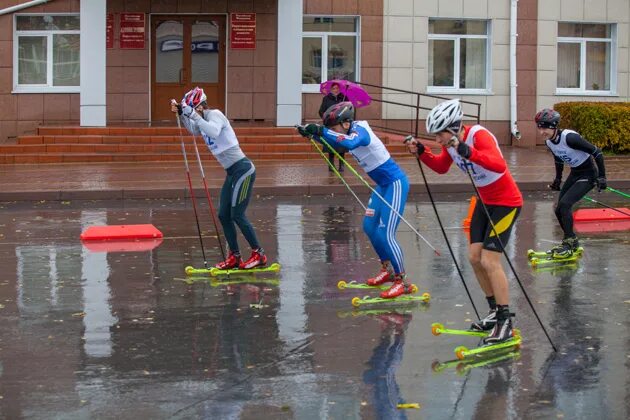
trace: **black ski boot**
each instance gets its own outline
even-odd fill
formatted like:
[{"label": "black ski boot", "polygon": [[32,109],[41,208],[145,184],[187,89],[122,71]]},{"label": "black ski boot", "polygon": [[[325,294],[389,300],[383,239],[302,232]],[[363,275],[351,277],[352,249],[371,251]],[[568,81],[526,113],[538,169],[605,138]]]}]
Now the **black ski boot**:
[{"label": "black ski boot", "polygon": [[574,252],[578,250],[579,244],[577,237],[571,237],[563,239],[562,243],[556,247],[552,248],[551,253],[552,258],[557,259],[564,259],[572,256]]},{"label": "black ski boot", "polygon": [[490,310],[487,316],[471,324],[470,329],[472,331],[487,331],[493,329],[497,322],[496,315],[496,309],[494,310]]},{"label": "black ski boot", "polygon": [[489,335],[483,339],[484,344],[488,345],[497,344],[511,339],[514,337],[513,326],[511,319],[515,314],[509,312],[509,308],[506,306],[497,309],[496,318],[496,323]]}]

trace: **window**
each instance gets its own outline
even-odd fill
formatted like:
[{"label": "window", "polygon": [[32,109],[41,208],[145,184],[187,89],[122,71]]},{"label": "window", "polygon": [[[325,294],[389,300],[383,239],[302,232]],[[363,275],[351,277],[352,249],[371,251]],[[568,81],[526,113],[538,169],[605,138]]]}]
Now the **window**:
[{"label": "window", "polygon": [[615,68],[613,53],[615,25],[609,24],[567,23],[559,22],[558,27],[557,87],[557,93],[574,94],[592,94],[596,95],[611,94],[615,90],[613,84],[615,73],[611,70]]},{"label": "window", "polygon": [[303,92],[319,92],[319,84],[327,80],[338,79],[353,81],[358,81],[359,65],[359,19],[355,17],[327,17],[305,16],[303,20],[303,33],[302,74]]},{"label": "window", "polygon": [[465,91],[465,93],[487,93],[490,89],[488,79],[489,67],[489,34],[489,23],[484,20],[463,20],[429,19],[428,51],[428,92],[442,92]]},{"label": "window", "polygon": [[48,14],[44,15],[15,15],[14,50],[14,92],[79,92],[80,80],[80,32],[79,15],[63,15]]}]

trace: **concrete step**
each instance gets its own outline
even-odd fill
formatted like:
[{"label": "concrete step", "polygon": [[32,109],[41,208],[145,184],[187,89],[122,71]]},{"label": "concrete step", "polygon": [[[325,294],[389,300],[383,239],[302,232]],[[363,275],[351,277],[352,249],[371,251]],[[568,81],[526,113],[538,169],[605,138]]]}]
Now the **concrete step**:
[{"label": "concrete step", "polygon": [[[176,136],[158,135],[160,136],[128,135],[124,136],[118,135],[39,135],[35,136],[20,136],[16,143],[21,145],[34,144],[132,144],[169,143],[179,143],[183,139],[185,143],[189,143],[193,141],[193,136]],[[240,144],[281,143],[309,143],[298,135],[244,135],[239,137]],[[196,140],[199,145],[204,145],[204,141],[197,135]]]},{"label": "concrete step", "polygon": [[[168,135],[172,136],[179,135],[180,131],[178,127],[87,127],[65,126],[43,126],[38,128],[37,135],[108,135],[151,136]],[[234,127],[237,136],[244,135],[291,135],[297,133],[294,127]],[[182,128],[182,132],[186,133],[186,129]]]},{"label": "concrete step", "polygon": [[[147,153],[120,153],[31,153],[9,154],[0,154],[0,164],[33,164],[56,163],[72,163],[119,162],[164,161],[183,161],[182,153],[159,153],[155,152]],[[293,161],[317,159],[321,159],[320,155],[315,152],[251,152],[246,155],[254,161],[263,160],[288,160]],[[212,158],[206,154],[201,156],[204,164],[219,164]],[[392,153],[392,157],[397,160],[409,158],[409,153]],[[191,153],[188,157],[189,161],[197,159]],[[346,158],[351,159],[347,155]]]}]

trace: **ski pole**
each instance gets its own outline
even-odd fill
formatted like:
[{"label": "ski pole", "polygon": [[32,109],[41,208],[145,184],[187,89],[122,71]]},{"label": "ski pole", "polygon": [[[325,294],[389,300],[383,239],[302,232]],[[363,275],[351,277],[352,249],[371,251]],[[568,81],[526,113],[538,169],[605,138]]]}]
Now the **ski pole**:
[{"label": "ski pole", "polygon": [[340,162],[347,166],[350,171],[365,185],[397,216],[420,238],[434,251],[436,255],[441,256],[441,255],[437,249],[431,245],[431,243],[412,226],[395,208],[362,177],[353,167],[349,165],[345,159],[324,139],[320,136],[321,143],[322,143],[338,158]]},{"label": "ski pole", "polygon": [[627,198],[630,198],[630,195],[616,189],[609,187],[607,187],[606,190],[620,195]]},{"label": "ski pole", "polygon": [[[416,158],[418,165],[420,169],[423,180],[430,200],[436,216],[439,225],[456,268],[463,285],[468,296],[474,311],[478,319],[480,319],[480,316],[478,312],[472,297],[466,283],[463,275],[455,257],[453,250],[442,223],[434,200],[424,171],[421,163],[417,155]],[[414,138],[411,136],[407,136],[404,141],[405,144]]]},{"label": "ski pole", "polygon": [[201,250],[204,262],[204,266],[207,270],[208,267],[204,248],[199,220],[197,209],[196,201],[192,184],[188,161],[185,146],[181,129],[181,125],[178,114],[176,117],[179,133],[180,141],[182,149],[189,187],[191,196],[198,234],[201,247]]},{"label": "ski pole", "polygon": [[478,202],[482,205],[485,214],[489,222],[493,232],[497,239],[501,248],[502,252],[506,259],[511,270],[521,289],[537,320],[548,340],[554,352],[558,351],[547,331],[538,314],[517,273],[507,253],[504,245],[498,234],[494,223],[491,218],[488,210],[485,204],[482,200],[478,189],[471,174],[467,160],[462,158],[466,164],[464,166],[467,174],[472,184],[478,198]]},{"label": "ski pole", "polygon": [[361,206],[364,211],[368,209],[366,207],[363,203],[338,171],[333,164],[325,154],[314,139],[311,136],[309,139],[312,144],[327,163],[332,169],[335,174],[343,183],[350,192]]},{"label": "ski pole", "polygon": [[224,261],[226,260],[226,254],[222,242],[221,237],[216,218],[215,210],[212,202],[209,190],[207,184],[205,174],[196,141],[196,136],[193,135],[193,141],[195,152],[202,178],[211,217],[212,218],[215,231],[220,248],[222,256]]},{"label": "ski pole", "polygon": [[630,217],[630,214],[611,206],[599,201],[593,199],[587,196],[584,196],[583,199],[590,202],[597,204],[603,207],[608,208],[622,214]]}]

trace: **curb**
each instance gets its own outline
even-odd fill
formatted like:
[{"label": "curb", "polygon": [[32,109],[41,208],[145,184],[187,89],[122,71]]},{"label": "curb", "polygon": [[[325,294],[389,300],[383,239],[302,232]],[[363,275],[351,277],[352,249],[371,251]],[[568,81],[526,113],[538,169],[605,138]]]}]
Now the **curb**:
[{"label": "curb", "polygon": [[[166,188],[164,189],[122,189],[110,190],[28,191],[0,192],[0,202],[31,201],[62,201],[85,200],[128,200],[151,199],[187,199],[191,197],[187,188]],[[255,186],[254,193],[258,197],[280,196],[323,196],[333,194],[342,196],[351,195],[343,184],[334,185],[298,185],[276,186]],[[472,186],[468,183],[435,183],[430,185],[432,193],[474,193]],[[548,191],[547,182],[531,181],[517,183],[522,192],[539,191]],[[426,190],[423,183],[411,183],[410,188],[410,195],[425,194]],[[630,179],[626,180],[608,180],[614,187],[620,189],[630,190]],[[353,185],[361,195],[369,193],[367,188],[362,185]],[[220,188],[211,186],[210,193],[214,199],[219,196]],[[201,197],[205,195],[204,189],[195,189],[195,197]]]}]

